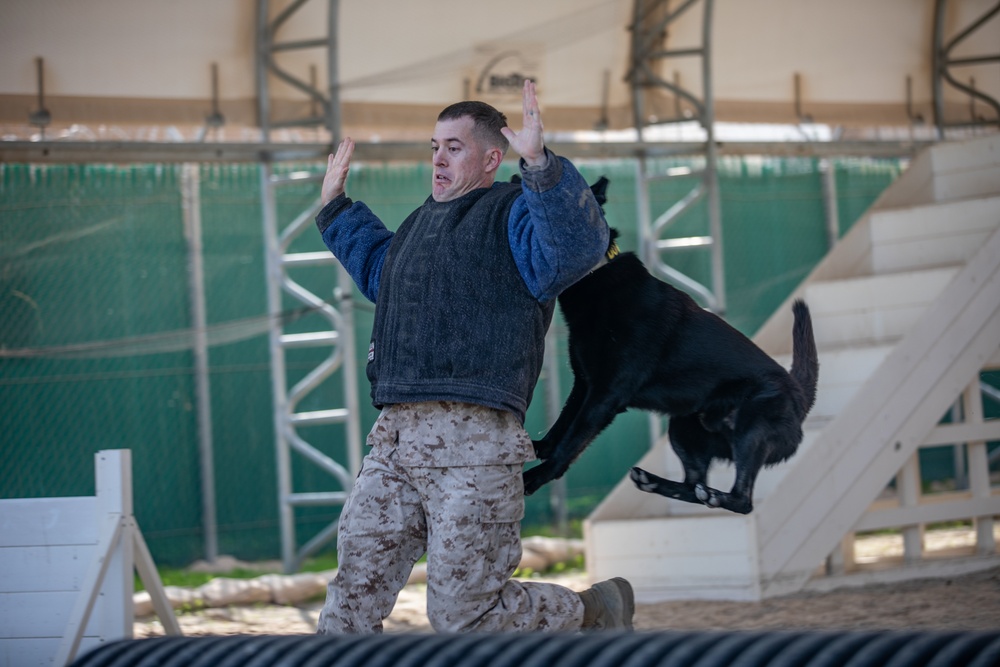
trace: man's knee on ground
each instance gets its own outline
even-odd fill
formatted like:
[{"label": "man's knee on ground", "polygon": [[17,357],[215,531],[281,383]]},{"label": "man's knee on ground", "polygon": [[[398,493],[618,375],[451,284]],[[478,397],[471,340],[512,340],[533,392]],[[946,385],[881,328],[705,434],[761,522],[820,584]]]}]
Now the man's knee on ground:
[{"label": "man's knee on ground", "polygon": [[453,598],[449,596],[435,595],[428,588],[427,611],[428,621],[433,629],[439,633],[460,633],[492,631],[497,629],[490,626],[487,617],[487,612],[495,606],[495,601],[482,601],[478,602]]}]

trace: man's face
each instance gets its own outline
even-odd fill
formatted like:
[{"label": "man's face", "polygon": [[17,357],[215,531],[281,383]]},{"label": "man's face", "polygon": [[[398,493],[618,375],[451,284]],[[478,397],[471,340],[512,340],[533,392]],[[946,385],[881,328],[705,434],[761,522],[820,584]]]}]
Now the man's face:
[{"label": "man's face", "polygon": [[432,198],[438,202],[448,202],[477,189],[490,186],[494,179],[496,169],[502,159],[499,149],[491,149],[481,144],[474,135],[474,122],[469,116],[456,119],[439,121],[436,125],[431,143],[433,153]]}]

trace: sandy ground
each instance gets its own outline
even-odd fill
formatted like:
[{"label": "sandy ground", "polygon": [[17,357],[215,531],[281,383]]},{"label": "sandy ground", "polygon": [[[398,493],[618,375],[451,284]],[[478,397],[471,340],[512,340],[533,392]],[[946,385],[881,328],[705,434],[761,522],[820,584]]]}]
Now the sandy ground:
[{"label": "sandy ground", "polygon": [[[757,602],[682,601],[637,606],[635,620],[636,630],[844,629],[925,629],[1000,630],[1000,567],[988,571],[946,579],[925,580],[820,593],[799,594]],[[275,634],[309,634],[314,633],[321,603],[314,603],[302,606],[260,606],[220,608],[179,615],[179,621],[184,635]],[[386,632],[431,632],[425,613],[425,588],[420,584],[404,589],[392,614],[385,622]],[[147,619],[136,623],[135,637],[146,637],[163,635],[159,621]],[[582,574],[551,579],[578,590],[585,587]]]},{"label": "sandy ground", "polygon": [[[636,606],[635,622],[636,630],[845,629],[921,629],[1000,630],[1000,567],[960,576],[840,589],[828,592],[807,592],[756,602],[711,601],[680,601]],[[321,605],[321,601],[297,606],[258,605],[217,608],[178,615],[184,635],[269,634],[313,634]],[[412,584],[404,589],[391,616],[385,622],[386,632],[431,632],[425,612],[426,587]],[[902,547],[899,539],[889,537],[859,541],[855,549],[859,561],[897,556]],[[961,548],[969,539],[968,533],[943,531],[933,537],[938,548]],[[163,635],[162,625],[154,618],[144,618],[135,623],[136,638]],[[579,591],[587,586],[586,575],[580,572],[546,578]]]}]

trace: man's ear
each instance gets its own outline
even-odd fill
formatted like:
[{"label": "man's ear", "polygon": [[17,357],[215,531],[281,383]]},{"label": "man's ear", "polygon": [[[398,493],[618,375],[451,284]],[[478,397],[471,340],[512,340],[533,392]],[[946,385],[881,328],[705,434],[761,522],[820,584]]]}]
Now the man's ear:
[{"label": "man's ear", "polygon": [[502,162],[503,162],[504,156],[503,152],[497,148],[492,148],[487,151],[485,169],[487,173],[493,172],[497,170]]}]

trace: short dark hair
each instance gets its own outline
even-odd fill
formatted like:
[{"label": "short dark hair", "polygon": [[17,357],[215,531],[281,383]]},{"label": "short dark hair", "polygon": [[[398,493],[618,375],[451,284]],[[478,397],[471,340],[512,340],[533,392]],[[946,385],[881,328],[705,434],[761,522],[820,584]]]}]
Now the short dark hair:
[{"label": "short dark hair", "polygon": [[500,130],[507,125],[507,120],[505,115],[497,109],[486,103],[478,101],[463,101],[451,105],[442,110],[437,119],[438,121],[455,120],[465,117],[471,118],[474,123],[474,132],[479,140],[489,146],[498,148],[505,154],[509,146],[509,141],[503,135]]}]

